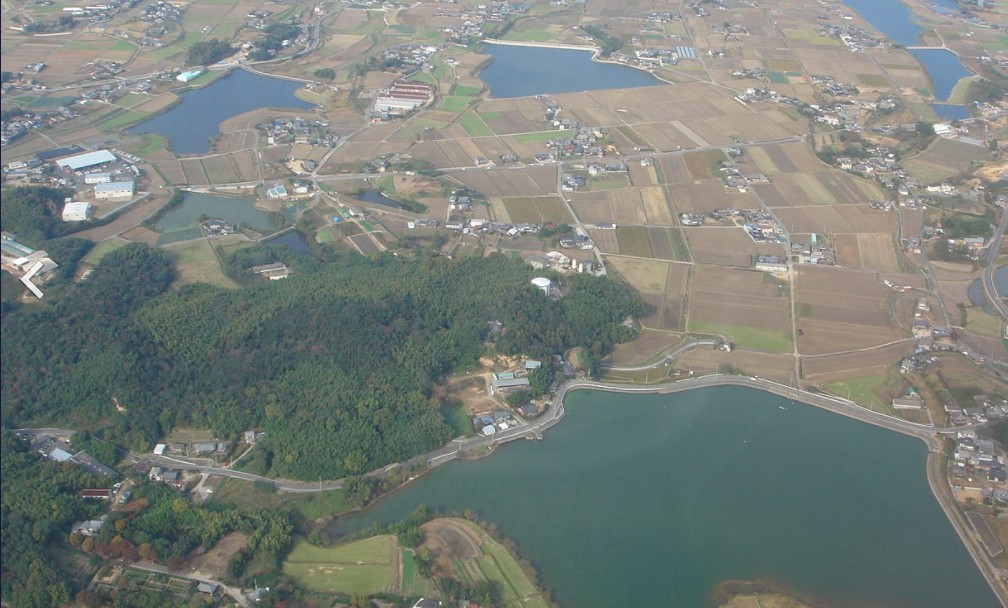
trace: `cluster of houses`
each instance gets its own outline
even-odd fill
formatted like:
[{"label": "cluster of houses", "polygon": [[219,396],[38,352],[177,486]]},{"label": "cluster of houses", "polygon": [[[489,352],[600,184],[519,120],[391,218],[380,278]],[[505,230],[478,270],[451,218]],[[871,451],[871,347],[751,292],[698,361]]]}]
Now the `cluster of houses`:
[{"label": "cluster of houses", "polygon": [[[4,117],[0,122],[0,145],[6,145],[26,135],[33,130],[56,125],[79,116],[78,112],[67,107],[63,106],[47,111],[39,111],[23,110],[19,112],[4,113]],[[3,83],[3,94],[6,95],[10,91],[15,90],[15,86],[11,83]]]},{"label": "cluster of houses", "polygon": [[791,255],[795,262],[801,264],[834,265],[836,264],[835,254],[825,242],[817,237],[818,236],[812,233],[810,243],[793,242],[791,245]]},{"label": "cluster of houses", "polygon": [[504,2],[495,0],[495,1],[469,5],[463,9],[454,11],[443,9],[436,11],[435,16],[455,18],[456,22],[443,26],[441,31],[449,35],[449,42],[464,45],[485,39],[486,34],[485,23],[500,23],[506,21],[510,16],[525,13],[532,3]]},{"label": "cluster of houses", "polygon": [[[850,24],[837,25],[830,23],[821,23],[819,33],[823,36],[840,40],[849,51],[862,53],[868,49],[883,46],[883,40],[863,29]],[[845,13],[838,7],[830,7],[844,19],[850,20],[850,16]],[[820,18],[829,19],[829,15],[825,15]]]},{"label": "cluster of houses", "polygon": [[1008,417],[1008,400],[993,398],[985,394],[973,395],[973,403],[965,407],[959,404],[952,403],[946,404],[945,411],[951,423],[956,425],[973,424],[983,424],[992,419],[1002,419]]},{"label": "cluster of houses", "polygon": [[474,428],[482,435],[487,436],[516,427],[518,423],[514,418],[511,412],[504,410],[498,410],[492,414],[474,417],[472,421]]},{"label": "cluster of houses", "polygon": [[265,134],[268,146],[287,143],[309,144],[313,145],[332,147],[339,141],[339,135],[330,130],[328,122],[317,120],[309,120],[298,117],[285,117],[283,118],[276,118],[269,122],[258,124],[256,128]]},{"label": "cluster of houses", "polygon": [[751,184],[756,183],[769,183],[769,179],[766,175],[757,173],[751,174],[743,174],[738,168],[737,164],[733,161],[723,161],[718,171],[722,174],[722,181],[726,190],[736,190],[741,193],[748,192]]},{"label": "cluster of houses", "polygon": [[711,214],[717,219],[721,219],[724,212],[736,211],[743,219],[743,228],[754,242],[785,243],[786,239],[784,229],[773,214],[768,211],[760,209],[748,209],[739,211],[732,209],[728,210],[717,210]]},{"label": "cluster of houses", "polygon": [[[966,479],[971,481],[978,478],[982,475],[989,481],[1002,483],[1006,481],[1005,459],[993,440],[979,438],[974,430],[961,430],[956,433],[956,447],[950,467],[950,472],[953,477]],[[1003,488],[990,488],[992,498],[997,491],[997,502],[1003,504],[1008,503],[1008,492]]]},{"label": "cluster of houses", "polygon": [[536,160],[540,162],[546,162],[562,157],[602,158],[606,153],[608,147],[598,142],[606,136],[604,130],[594,127],[587,127],[578,121],[567,119],[554,119],[552,125],[554,129],[573,132],[570,138],[559,137],[549,140],[546,145],[548,151],[537,154]]},{"label": "cluster of houses", "polygon": [[436,44],[424,44],[412,42],[393,46],[384,51],[382,58],[386,66],[394,65],[400,67],[404,67],[408,70],[417,69],[430,69],[429,58],[442,48]]}]

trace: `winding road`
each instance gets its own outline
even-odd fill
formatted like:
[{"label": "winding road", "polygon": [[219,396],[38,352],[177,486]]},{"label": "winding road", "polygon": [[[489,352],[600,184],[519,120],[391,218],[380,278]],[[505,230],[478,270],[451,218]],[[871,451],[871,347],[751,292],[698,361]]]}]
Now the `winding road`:
[{"label": "winding road", "polygon": [[1000,222],[990,242],[985,266],[982,277],[982,284],[985,295],[998,312],[1002,319],[1008,322],[1008,308],[997,292],[994,278],[1001,242],[1008,224],[1008,209],[1005,209]]}]

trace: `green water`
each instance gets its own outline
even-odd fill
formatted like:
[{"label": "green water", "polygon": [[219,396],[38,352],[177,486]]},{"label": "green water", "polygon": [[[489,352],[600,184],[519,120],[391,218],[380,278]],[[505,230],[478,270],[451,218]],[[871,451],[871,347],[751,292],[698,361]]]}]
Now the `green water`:
[{"label": "green water", "polygon": [[751,389],[720,387],[667,396],[618,394],[578,391],[568,396],[566,418],[540,441],[515,441],[484,460],[450,463],[384,499],[367,512],[342,518],[336,524],[343,532],[400,519],[420,502],[448,513],[472,508],[516,542],[520,553],[536,565],[544,584],[566,608],[629,606],[704,606],[711,588],[725,579],[766,580],[822,606],[986,607],[999,605],[929,490],[925,475],[926,446],[916,440]]},{"label": "green water", "polygon": [[231,223],[236,223],[254,230],[270,232],[272,228],[269,214],[254,208],[254,200],[227,197],[213,196],[199,193],[187,192],[184,195],[184,202],[178,207],[166,213],[156,226],[161,232],[167,232],[198,227],[200,215],[204,215]]}]

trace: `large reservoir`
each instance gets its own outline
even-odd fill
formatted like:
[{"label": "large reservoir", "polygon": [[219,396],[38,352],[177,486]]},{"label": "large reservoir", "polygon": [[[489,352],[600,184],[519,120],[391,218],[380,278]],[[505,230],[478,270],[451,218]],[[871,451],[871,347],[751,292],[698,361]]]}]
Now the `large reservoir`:
[{"label": "large reservoir", "polygon": [[492,62],[477,74],[488,86],[491,98],[508,98],[596,90],[630,88],[665,84],[649,72],[619,64],[593,61],[593,51],[585,50],[509,45],[487,43],[484,50],[493,57]]},{"label": "large reservoir", "polygon": [[516,542],[520,554],[534,563],[544,584],[565,608],[600,608],[614,606],[705,606],[712,588],[729,578],[766,582],[819,606],[987,607],[999,604],[931,493],[925,476],[926,446],[917,440],[752,389],[721,387],[668,395],[633,395],[578,391],[567,396],[567,416],[540,441],[515,442],[483,460],[456,462],[437,469],[381,501],[370,510],[337,520],[339,530],[348,531],[403,518],[420,502],[446,513],[472,509]]},{"label": "large reservoir", "polygon": [[221,122],[243,113],[261,108],[311,109],[313,105],[295,97],[294,92],[303,85],[299,82],[264,76],[241,70],[234,71],[203,88],[183,93],[180,102],[167,111],[132,128],[130,132],[139,134],[152,133],[161,134],[169,140],[174,151],[180,154],[204,154],[210,151],[211,140],[220,133],[219,126]]}]

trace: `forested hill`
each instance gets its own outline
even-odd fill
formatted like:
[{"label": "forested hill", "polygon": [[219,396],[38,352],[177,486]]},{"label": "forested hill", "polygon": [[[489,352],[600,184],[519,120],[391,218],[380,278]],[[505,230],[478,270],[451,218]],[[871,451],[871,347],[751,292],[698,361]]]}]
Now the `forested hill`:
[{"label": "forested hill", "polygon": [[265,428],[271,473],[301,479],[334,478],[361,473],[444,445],[451,433],[430,393],[433,382],[454,369],[474,363],[482,353],[490,321],[500,319],[505,328],[495,347],[503,352],[544,358],[573,346],[584,346],[595,361],[631,332],[620,321],[642,313],[644,305],[612,280],[578,275],[565,279],[568,295],[555,303],[529,284],[533,273],[522,261],[500,256],[453,261],[442,258],[363,257],[329,252],[325,262],[291,256],[292,276],[282,281],[258,281],[245,268],[273,260],[273,253],[261,248],[244,249],[225,261],[226,270],[244,285],[235,291],[200,285],[168,291],[173,273],[163,252],[132,244],[106,256],[88,281],[73,286],[48,304],[4,308],[2,322],[2,422],[6,425],[51,422],[101,431],[107,439],[145,450],[175,424],[208,427],[225,437],[252,427]]}]

